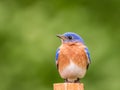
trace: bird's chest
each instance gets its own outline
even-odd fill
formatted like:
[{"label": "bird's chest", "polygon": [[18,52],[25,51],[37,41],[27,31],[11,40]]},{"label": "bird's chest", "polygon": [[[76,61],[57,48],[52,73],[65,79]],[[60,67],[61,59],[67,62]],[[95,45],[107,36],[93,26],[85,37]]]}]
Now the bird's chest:
[{"label": "bird's chest", "polygon": [[[58,59],[59,67],[58,66],[59,70],[60,71],[61,71],[65,68],[70,65],[69,69],[70,67],[70,69],[79,66],[77,67],[86,68],[87,61],[86,63],[87,59],[86,54],[85,55],[84,47],[77,45],[70,45],[72,46],[68,45],[64,45],[62,46],[61,46],[60,50],[60,54]],[[75,64],[74,65],[72,64],[71,63],[71,62]]]},{"label": "bird's chest", "polygon": [[60,53],[63,58],[72,59],[76,57],[76,58],[80,58],[80,57],[84,52],[83,48],[81,46],[73,45],[63,45],[61,48]]}]

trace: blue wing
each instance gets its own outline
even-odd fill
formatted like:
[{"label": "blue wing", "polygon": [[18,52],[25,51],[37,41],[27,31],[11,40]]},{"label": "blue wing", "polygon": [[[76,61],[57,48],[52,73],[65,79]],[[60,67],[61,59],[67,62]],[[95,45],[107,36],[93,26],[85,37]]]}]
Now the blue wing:
[{"label": "blue wing", "polygon": [[58,69],[58,60],[60,49],[58,48],[56,52],[56,58],[55,56],[56,61],[56,65]]},{"label": "blue wing", "polygon": [[90,54],[88,48],[85,48],[85,52],[86,52],[88,58],[88,62],[91,63]]},{"label": "blue wing", "polygon": [[60,49],[58,48],[56,52],[56,58],[55,58],[57,62],[58,58]]}]

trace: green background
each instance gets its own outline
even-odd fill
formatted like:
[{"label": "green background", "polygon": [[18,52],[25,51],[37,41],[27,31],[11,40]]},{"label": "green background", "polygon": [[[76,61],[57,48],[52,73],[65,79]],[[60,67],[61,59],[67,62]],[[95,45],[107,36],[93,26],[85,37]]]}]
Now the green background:
[{"label": "green background", "polygon": [[85,86],[85,90],[120,90],[120,31],[120,0],[0,0],[0,90],[53,90],[53,83],[64,82],[60,77],[56,68],[55,61],[55,55],[56,49],[61,45],[60,41],[56,36],[56,34],[62,34],[69,31],[77,33],[81,35],[85,42],[88,47],[91,54],[92,63],[90,66],[86,75],[82,80]]}]

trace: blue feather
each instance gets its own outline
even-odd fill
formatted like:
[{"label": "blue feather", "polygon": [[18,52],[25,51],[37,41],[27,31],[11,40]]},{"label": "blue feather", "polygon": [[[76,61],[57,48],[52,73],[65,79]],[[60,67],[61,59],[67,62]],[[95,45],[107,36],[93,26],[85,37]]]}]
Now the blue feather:
[{"label": "blue feather", "polygon": [[57,62],[58,58],[60,49],[58,48],[56,52],[56,58],[55,58]]},{"label": "blue feather", "polygon": [[89,60],[89,63],[91,63],[90,54],[88,48],[85,48],[85,51]]},{"label": "blue feather", "polygon": [[64,42],[77,42],[75,41],[80,42],[84,44],[84,40],[81,38],[83,37],[81,37],[77,34],[72,32],[68,32],[63,34],[63,35],[67,37],[70,36],[74,37],[73,38],[72,40],[66,39],[68,40],[64,40]]}]

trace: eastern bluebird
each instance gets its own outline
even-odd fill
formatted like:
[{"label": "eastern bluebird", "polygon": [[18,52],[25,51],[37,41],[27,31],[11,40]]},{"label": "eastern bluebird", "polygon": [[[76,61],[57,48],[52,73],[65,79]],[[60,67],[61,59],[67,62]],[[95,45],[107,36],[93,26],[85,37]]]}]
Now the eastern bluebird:
[{"label": "eastern bluebird", "polygon": [[65,33],[61,35],[60,34],[56,36],[60,38],[62,42],[61,46],[57,49],[56,56],[56,62],[57,68],[61,77],[62,78],[66,81],[64,82],[69,82],[74,83],[79,82],[79,79],[83,78],[85,75],[91,61],[90,59],[90,55],[88,49],[85,45],[83,39],[77,34],[72,32],[69,32]]}]

